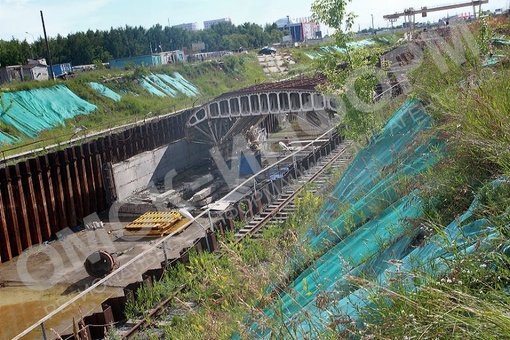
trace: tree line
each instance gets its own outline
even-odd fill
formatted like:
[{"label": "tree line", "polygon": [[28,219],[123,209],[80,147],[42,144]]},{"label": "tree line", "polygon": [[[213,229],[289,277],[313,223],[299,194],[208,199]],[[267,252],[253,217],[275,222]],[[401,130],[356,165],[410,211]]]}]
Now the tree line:
[{"label": "tree line", "polygon": [[[257,48],[281,41],[284,32],[278,29],[275,23],[268,24],[264,27],[253,23],[247,23],[237,26],[226,22],[213,25],[210,29],[193,31],[168,26],[164,27],[158,24],[150,28],[126,26],[103,31],[99,30],[73,33],[65,37],[60,35],[48,39],[49,46],[53,64],[69,62],[73,65],[82,65],[108,61],[113,59],[145,55],[162,51],[181,50],[191,50],[192,43],[205,42],[205,52],[231,50],[237,50],[241,47],[245,49]],[[22,64],[26,64],[28,58],[47,58],[46,45],[43,37],[39,37],[31,45],[26,39],[22,41],[15,39],[8,41],[0,40],[0,66]]]}]

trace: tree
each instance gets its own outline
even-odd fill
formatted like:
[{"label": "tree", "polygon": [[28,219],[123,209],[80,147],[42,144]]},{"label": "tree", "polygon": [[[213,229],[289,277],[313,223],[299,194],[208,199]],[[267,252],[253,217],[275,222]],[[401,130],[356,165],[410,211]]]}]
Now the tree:
[{"label": "tree", "polygon": [[[275,24],[268,25],[264,28],[254,23],[245,23],[238,26],[227,22],[214,25],[209,29],[197,31],[190,31],[172,27],[163,27],[157,24],[148,29],[130,26],[111,28],[107,31],[91,30],[69,34],[65,36],[58,35],[54,38],[49,38],[49,44],[53,63],[64,63],[69,62],[74,65],[89,64],[95,61],[106,62],[113,59],[137,56],[162,51],[186,49],[191,49],[193,42],[205,42],[208,51],[232,50],[241,47],[248,49],[256,48],[281,41],[282,33]],[[23,64],[33,51],[35,57],[46,56],[45,42],[41,38],[32,44],[32,51],[26,42],[20,42],[16,40],[8,42],[0,40],[0,63],[4,65]]]},{"label": "tree", "polygon": [[329,80],[329,84],[321,89],[323,92],[336,93],[341,93],[340,100],[345,103],[342,120],[343,126],[348,127],[347,136],[351,138],[356,138],[366,134],[372,134],[374,130],[378,128],[374,113],[376,106],[374,100],[374,92],[378,83],[377,75],[378,71],[375,67],[384,51],[379,48],[356,48],[347,44],[352,38],[351,30],[355,14],[346,12],[346,6],[351,0],[315,0],[312,7],[315,19],[337,30],[333,35],[336,46],[341,48],[339,52],[326,53],[319,61],[318,68]]},{"label": "tree", "polygon": [[4,66],[21,64],[25,64],[28,58],[30,58],[30,52],[28,48],[23,48],[21,42],[14,38],[10,41],[0,41],[0,63]]}]

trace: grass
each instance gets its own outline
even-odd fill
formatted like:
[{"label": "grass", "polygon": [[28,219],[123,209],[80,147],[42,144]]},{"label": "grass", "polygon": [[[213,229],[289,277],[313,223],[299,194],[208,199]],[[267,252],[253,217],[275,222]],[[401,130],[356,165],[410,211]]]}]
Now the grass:
[{"label": "grass", "polygon": [[[416,269],[410,272],[397,273],[390,286],[382,287],[364,277],[347,277],[348,281],[342,289],[350,290],[367,286],[373,293],[370,297],[369,307],[359,310],[362,322],[358,323],[346,316],[336,315],[319,335],[320,339],[349,338],[386,339],[402,338],[465,339],[494,339],[507,338],[510,333],[509,303],[510,261],[508,248],[510,192],[510,186],[506,180],[501,180],[497,186],[490,183],[497,178],[507,178],[509,174],[507,122],[509,109],[509,87],[510,72],[505,61],[493,71],[489,81],[475,76],[484,70],[474,55],[462,66],[451,64],[447,74],[440,74],[427,58],[411,77],[415,90],[414,95],[424,99],[435,119],[435,126],[429,133],[447,143],[443,160],[422,176],[405,180],[400,189],[419,187],[425,206],[425,214],[419,219],[410,223],[421,223],[432,234],[442,234],[446,225],[455,220],[466,211],[476,195],[480,204],[463,225],[478,220],[487,220],[485,235],[491,233],[491,237],[482,241],[482,235],[471,253],[460,251],[456,244],[449,244],[444,237],[440,246],[453,257],[441,258],[442,275],[438,276]],[[287,232],[275,232],[276,239],[280,239],[278,252],[273,252],[271,237],[265,234],[262,245],[252,242],[246,244],[239,254],[240,260],[234,268],[252,275],[264,273],[264,282],[275,282],[277,289],[284,290],[309,262],[304,258],[302,267],[282,275],[277,271],[264,271],[268,268],[282,268],[283,258],[295,258],[296,241],[300,236],[291,232],[314,221],[315,216],[311,214],[317,202],[309,198],[301,211],[287,221]],[[251,296],[245,299],[236,288],[239,300],[247,304],[246,309],[230,306],[234,320],[214,309],[201,309],[185,320],[186,328],[181,330],[180,323],[168,329],[168,337],[178,334],[177,338],[199,337],[224,339],[243,327],[221,328],[222,320],[227,319],[229,324],[242,322],[241,316],[249,314],[272,329],[274,338],[292,338],[301,333],[290,323],[286,323],[278,313],[270,320],[261,313],[264,307],[272,305],[271,295]],[[333,297],[326,292],[317,295],[315,305],[326,307]],[[312,260],[316,256],[303,247],[303,252]],[[241,339],[253,336],[241,331]],[[309,327],[317,326],[310,316]],[[509,53],[506,49],[498,53]]]},{"label": "grass", "polygon": [[[495,68],[482,68],[481,63],[482,59],[471,54],[463,65],[448,64],[448,73],[441,73],[427,55],[423,64],[410,75],[417,96],[424,99],[435,120],[435,125],[431,133],[444,141],[447,146],[443,159],[427,173],[415,180],[419,185],[425,206],[423,216],[417,221],[434,234],[441,234],[446,225],[455,220],[468,209],[476,196],[481,204],[464,224],[478,220],[487,220],[486,233],[492,233],[490,238],[482,241],[482,235],[473,252],[469,254],[458,250],[455,244],[443,243],[441,247],[453,254],[453,258],[444,258],[442,263],[447,269],[444,274],[436,278],[427,273],[416,271],[406,273],[389,288],[356,278],[357,284],[373,286],[375,292],[371,299],[373,306],[362,311],[365,322],[362,337],[377,339],[413,338],[428,339],[492,339],[507,338],[510,333],[509,297],[508,292],[510,273],[508,246],[508,208],[510,204],[510,190],[506,179],[510,173],[508,116],[510,111],[509,64],[505,59]],[[419,280],[423,285],[412,288],[407,283]],[[508,55],[510,50],[502,48],[495,53]],[[502,178],[498,185],[491,184],[495,178]],[[499,27],[507,25],[498,20]]]},{"label": "grass", "polygon": [[230,339],[235,333],[244,338],[250,338],[241,325],[248,314],[261,315],[264,306],[272,301],[265,295],[265,291],[271,282],[276,282],[281,288],[286,286],[293,274],[282,272],[288,258],[295,255],[296,249],[300,249],[298,240],[306,230],[306,226],[314,220],[322,201],[309,192],[304,192],[297,198],[296,211],[288,220],[284,226],[267,226],[263,232],[263,237],[256,240],[250,239],[234,246],[227,242],[228,236],[220,242],[222,246],[218,254],[202,253],[191,253],[190,264],[185,266],[181,264],[169,270],[162,281],[155,283],[152,289],[139,288],[138,298],[135,304],[128,304],[127,313],[129,318],[143,318],[147,311],[165,298],[176,292],[178,287],[185,288],[175,295],[170,307],[164,317],[166,326],[157,326],[158,321],[154,320],[151,332],[155,329],[164,330],[166,338],[181,339]]}]

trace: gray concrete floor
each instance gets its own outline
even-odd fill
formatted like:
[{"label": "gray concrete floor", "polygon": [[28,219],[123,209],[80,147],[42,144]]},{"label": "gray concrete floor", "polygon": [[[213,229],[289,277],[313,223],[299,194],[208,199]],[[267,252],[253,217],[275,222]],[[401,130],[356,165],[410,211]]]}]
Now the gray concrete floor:
[{"label": "gray concrete floor", "polygon": [[[0,320],[0,339],[9,339],[15,336],[87,289],[98,281],[87,274],[83,264],[88,256],[98,250],[105,250],[112,254],[116,262],[116,268],[120,268],[111,278],[79,299],[45,323],[48,335],[52,338],[51,327],[61,334],[68,333],[73,317],[85,316],[101,310],[100,303],[108,298],[122,295],[122,287],[142,279],[141,276],[146,270],[159,267],[164,258],[163,249],[154,245],[160,238],[146,238],[124,237],[123,223],[105,223],[103,229],[85,230],[70,234],[62,239],[35,246],[27,250],[20,256],[0,265],[0,281],[3,285],[0,289],[0,308],[2,316]],[[178,258],[180,250],[193,245],[195,240],[204,236],[206,232],[195,223],[181,233],[173,236],[165,243],[168,259]],[[22,339],[39,339],[43,336],[39,327]],[[124,269],[121,267],[145,251],[145,255]]]}]

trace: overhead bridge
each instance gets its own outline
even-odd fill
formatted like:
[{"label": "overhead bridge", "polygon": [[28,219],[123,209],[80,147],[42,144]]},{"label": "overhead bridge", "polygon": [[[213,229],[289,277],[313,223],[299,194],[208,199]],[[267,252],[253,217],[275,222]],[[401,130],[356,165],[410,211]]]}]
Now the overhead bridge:
[{"label": "overhead bridge", "polygon": [[227,93],[194,110],[187,121],[187,130],[195,130],[193,139],[211,143],[217,145],[221,143],[237,133],[241,133],[251,126],[256,124],[269,115],[282,115],[290,113],[304,113],[324,111],[331,113],[336,111],[336,103],[334,98],[326,96],[316,90],[316,86],[324,82],[324,78],[311,78],[268,84],[261,84],[238,91]]}]

